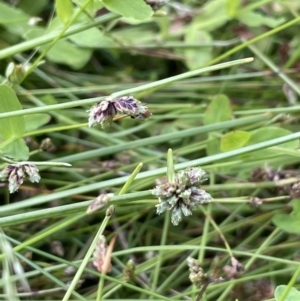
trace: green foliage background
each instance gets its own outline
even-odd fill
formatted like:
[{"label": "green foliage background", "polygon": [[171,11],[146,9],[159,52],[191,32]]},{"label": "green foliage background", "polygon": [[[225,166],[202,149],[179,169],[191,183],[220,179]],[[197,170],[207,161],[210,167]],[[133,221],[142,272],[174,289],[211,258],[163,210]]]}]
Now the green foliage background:
[{"label": "green foliage background", "polygon": [[[74,0],[2,1],[0,5],[0,139],[1,169],[13,162],[31,161],[39,167],[41,178],[40,184],[25,182],[16,193],[9,195],[6,181],[1,182],[0,214],[2,278],[0,282],[0,300],[185,300],[239,300],[297,300],[298,276],[300,272],[299,257],[299,118],[299,23],[300,2],[293,0],[217,0],[147,1],[152,4],[162,4],[158,9],[151,7],[142,0]],[[157,216],[155,208],[156,202],[150,190],[166,177],[167,155],[169,148],[173,150],[174,168],[200,167],[207,171],[209,179],[202,188],[214,197],[211,203],[196,210],[176,227],[172,226],[168,214]],[[88,108],[110,96],[116,98],[131,94],[147,105],[153,115],[145,121],[127,118],[120,119],[104,130],[99,127],[87,128]],[[106,273],[97,272],[89,262],[99,234],[104,234],[108,242],[118,235],[111,255],[112,269]],[[213,280],[223,276],[223,281],[211,283],[203,295],[197,287],[191,284],[186,260],[188,256],[197,258],[205,273]],[[95,212],[87,212],[88,206],[101,192],[114,193],[108,205],[115,205],[114,215],[105,214],[107,207]],[[135,262],[135,277],[128,282],[123,279],[123,271],[129,259]],[[227,273],[232,257],[237,258],[244,267],[244,272]],[[49,137],[53,145],[46,151],[41,151],[41,142]]]}]

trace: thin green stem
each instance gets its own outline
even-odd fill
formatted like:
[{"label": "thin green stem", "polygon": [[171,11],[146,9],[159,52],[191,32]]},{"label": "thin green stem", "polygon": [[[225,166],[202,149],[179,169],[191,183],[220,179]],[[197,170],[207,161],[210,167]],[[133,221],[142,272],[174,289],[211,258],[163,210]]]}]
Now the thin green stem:
[{"label": "thin green stem", "polygon": [[175,177],[174,167],[173,154],[172,149],[169,149],[167,155],[167,179],[169,183],[174,183]]},{"label": "thin green stem", "polygon": [[[159,277],[161,274],[161,267],[164,257],[164,253],[166,253],[162,250],[160,250],[156,258],[156,262],[153,273],[153,277],[151,285],[151,291],[154,292],[156,291],[159,278]],[[166,246],[167,241],[167,237],[170,223],[170,211],[167,211],[165,215],[164,222],[163,230],[160,243],[160,246]]]},{"label": "thin green stem", "polygon": [[265,55],[256,47],[253,45],[248,45],[248,48],[258,57],[273,70],[275,74],[276,74],[289,86],[300,96],[300,90],[299,85],[290,78],[278,67]]},{"label": "thin green stem", "polygon": [[217,232],[221,238],[230,257],[233,257],[233,254],[229,244],[226,239],[224,235],[218,226],[213,219],[204,208],[203,206],[200,206],[201,211],[205,214],[206,218],[209,219],[209,220],[211,224]]},{"label": "thin green stem", "polygon": [[279,234],[281,230],[278,228],[276,228],[267,238],[258,248],[251,258],[249,260],[245,266],[245,270],[248,270],[253,264],[256,259],[256,255],[261,253],[262,250],[266,248],[274,238],[275,236]]},{"label": "thin green stem", "polygon": [[288,284],[285,288],[282,294],[278,300],[276,301],[284,301],[289,292],[293,286],[297,281],[300,274],[300,265],[295,272],[293,276],[290,280]]},{"label": "thin green stem", "polygon": [[125,194],[136,177],[140,171],[143,165],[143,163],[139,163],[135,170],[132,173],[129,177],[128,179],[122,188],[119,193],[119,195],[121,195]]},{"label": "thin green stem", "polygon": [[104,230],[106,227],[111,215],[106,215],[100,226],[98,231],[93,240],[84,258],[81,263],[79,268],[76,273],[62,300],[63,301],[68,301],[70,297],[75,289],[78,282],[92,255],[94,251],[96,245],[99,239],[100,235],[102,235]]},{"label": "thin green stem", "polygon": [[97,294],[96,301],[101,301],[103,292],[105,278],[104,277],[100,277],[98,285]]},{"label": "thin green stem", "polygon": [[222,60],[239,51],[247,47],[252,44],[270,36],[287,28],[291,26],[295,25],[300,21],[300,17],[298,17],[293,20],[279,26],[269,31],[251,39],[244,43],[235,47],[221,55],[214,59],[209,62],[208,65],[211,65],[216,63]]}]

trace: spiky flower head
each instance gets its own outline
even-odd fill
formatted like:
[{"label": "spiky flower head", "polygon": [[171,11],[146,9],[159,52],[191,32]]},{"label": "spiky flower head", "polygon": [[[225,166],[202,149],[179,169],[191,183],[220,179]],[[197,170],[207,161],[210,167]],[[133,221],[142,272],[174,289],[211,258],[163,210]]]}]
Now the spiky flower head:
[{"label": "spiky flower head", "polygon": [[17,65],[12,62],[7,66],[7,68],[5,74],[9,85],[11,86],[18,85],[22,82],[25,77],[26,73],[25,67],[22,65]]},{"label": "spiky flower head", "polygon": [[10,193],[13,193],[19,189],[20,185],[22,185],[25,178],[27,177],[32,183],[37,182],[39,182],[40,178],[39,171],[35,165],[30,163],[15,163],[17,164],[12,164],[8,165],[5,169],[0,172],[0,179],[3,181],[8,180],[9,184],[9,189]]},{"label": "spiky flower head", "polygon": [[106,205],[110,200],[113,195],[114,194],[101,193],[97,198],[92,201],[87,210],[87,212],[88,214],[96,211],[100,209],[101,209],[106,206]]},{"label": "spiky flower head", "polygon": [[144,119],[146,119],[151,116],[151,112],[149,111],[148,107],[144,106],[140,101],[136,99],[132,96],[124,96],[114,100],[114,105],[117,111],[122,114],[125,114],[133,118]]},{"label": "spiky flower head", "polygon": [[209,281],[208,275],[204,273],[202,268],[197,260],[191,257],[188,257],[187,260],[187,264],[189,268],[190,273],[189,276],[190,281],[194,284],[199,288],[205,284]]},{"label": "spiky flower head", "polygon": [[125,282],[127,282],[134,278],[135,266],[135,264],[133,260],[131,258],[126,264],[123,270],[123,277]]},{"label": "spiky flower head", "polygon": [[97,124],[100,124],[102,128],[109,126],[112,122],[117,112],[117,111],[112,101],[108,100],[106,100],[96,104],[88,111],[89,113],[89,119],[88,124],[89,122],[89,127],[93,126]]},{"label": "spiky flower head", "polygon": [[88,109],[89,115],[89,127],[99,124],[104,128],[110,126],[114,118],[117,113],[128,115],[132,118],[136,118],[142,120],[149,118],[152,114],[146,106],[132,96],[123,96],[115,99],[109,98],[106,100],[96,104],[89,110]]},{"label": "spiky flower head", "polygon": [[[106,239],[104,235],[100,235],[97,242],[93,255],[93,264],[98,271],[101,272],[108,272],[103,270],[106,268],[105,267],[105,260],[107,249]],[[109,271],[111,267],[109,264],[108,270]]]},{"label": "spiky flower head", "polygon": [[172,211],[171,221],[174,225],[178,225],[182,218],[182,214],[186,216],[192,215],[192,210],[196,209],[198,205],[208,203],[211,201],[212,197],[207,192],[200,188],[200,184],[205,180],[206,180],[205,173],[201,168],[190,168],[178,172],[175,176],[174,182],[170,183],[168,182],[164,184],[156,186],[157,187],[152,190],[152,194],[159,198],[159,204],[156,205],[157,209],[157,214],[160,214],[167,210]]}]

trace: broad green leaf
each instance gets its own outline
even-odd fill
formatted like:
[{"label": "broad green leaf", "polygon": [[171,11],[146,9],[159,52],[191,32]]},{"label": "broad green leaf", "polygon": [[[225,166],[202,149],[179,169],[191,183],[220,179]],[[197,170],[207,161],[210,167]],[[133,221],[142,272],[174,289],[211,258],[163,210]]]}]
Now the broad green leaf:
[{"label": "broad green leaf", "polygon": [[[192,70],[200,68],[206,65],[212,58],[212,47],[200,47],[198,48],[188,48],[184,50],[184,53],[185,61],[189,69]],[[204,44],[208,44],[212,42],[212,40],[211,36],[208,32],[199,30],[194,26],[191,27],[190,26],[186,32],[185,39],[186,44],[187,43],[199,43],[199,45]]]},{"label": "broad green leaf", "polygon": [[17,160],[28,160],[29,156],[29,150],[23,138],[18,138],[14,140],[14,141],[3,147],[1,147],[1,141],[0,144],[0,151],[1,155]]},{"label": "broad green leaf", "polygon": [[20,9],[14,7],[10,5],[0,2],[0,25],[1,25],[5,27],[7,31],[19,36],[23,35],[25,32],[31,28],[28,24],[28,22],[31,17],[31,16],[27,14]]},{"label": "broad green leaf", "polygon": [[232,18],[235,16],[242,1],[240,0],[226,0],[226,11],[229,17]]},{"label": "broad green leaf", "polygon": [[273,224],[277,226],[279,228],[287,232],[292,233],[300,234],[300,200],[298,199],[294,199],[292,203],[293,207],[293,211],[289,214],[277,214],[273,216],[272,220]]},{"label": "broad green leaf", "polygon": [[300,220],[298,216],[293,216],[286,214],[276,214],[272,219],[273,224],[279,228],[289,233],[293,233],[300,234]]},{"label": "broad green leaf", "polygon": [[[100,47],[104,45],[109,46],[111,46],[115,44],[113,40],[113,39],[106,35],[98,28],[93,27],[84,31],[74,34],[67,38],[78,45],[88,47]],[[54,18],[51,22],[48,30],[52,32],[55,31],[59,30],[63,28],[63,24],[59,18]],[[76,23],[92,23],[93,21],[85,14],[81,14],[79,18],[77,19]]]},{"label": "broad green leaf", "polygon": [[[25,124],[23,116],[14,116],[16,117],[2,118],[0,120],[0,134],[5,140],[9,139],[13,137],[22,137],[25,130]],[[11,112],[11,111],[22,110],[22,107],[14,91],[9,87],[5,85],[0,85],[0,113]]]},{"label": "broad green leaf", "polygon": [[213,99],[208,106],[205,112],[203,122],[205,125],[218,123],[221,122],[231,120],[232,116],[232,111],[230,103],[230,101],[226,95],[220,94],[213,98]]},{"label": "broad green leaf", "polygon": [[220,138],[218,133],[212,133],[214,132],[210,133],[209,133],[208,137],[208,141],[206,145],[206,152],[208,156],[220,153]]},{"label": "broad green leaf", "polygon": [[114,37],[116,37],[118,41],[121,41],[122,43],[131,44],[153,43],[155,39],[156,35],[153,31],[143,28],[135,26],[132,26],[128,27],[121,28],[114,30]]},{"label": "broad green leaf", "polygon": [[[92,17],[94,17],[98,10],[99,10],[103,7],[103,3],[101,1],[97,0],[91,0],[87,7],[85,8],[85,12]],[[73,0],[74,3],[80,8],[85,4],[87,0]]]},{"label": "broad green leaf", "polygon": [[[292,132],[286,129],[278,127],[272,126],[269,127],[261,128],[251,132],[251,136],[248,142],[247,141],[247,145],[251,145],[262,142],[285,136],[292,133]],[[270,148],[268,149],[263,149],[249,154],[250,156],[258,158],[272,156],[279,153],[279,152]],[[295,140],[293,141],[288,142],[278,145],[282,148],[296,149],[299,145],[299,140]]]},{"label": "broad green leaf", "polygon": [[132,0],[128,1],[120,0],[102,0],[103,3],[106,8],[111,11],[121,15],[121,16],[129,18],[133,18],[139,20],[143,20],[148,19],[153,15],[153,11],[150,6],[146,4],[144,0]]},{"label": "broad green leaf", "polygon": [[293,209],[293,214],[298,215],[300,214],[300,201],[297,199],[296,199],[292,201]]},{"label": "broad green leaf", "polygon": [[224,25],[229,19],[228,15],[227,14],[225,4],[225,0],[210,0],[212,1],[207,1],[205,5],[201,8],[201,12],[198,16],[194,18],[194,22],[198,30],[212,31]]},{"label": "broad green leaf", "polygon": [[[284,299],[283,301],[299,301],[300,299],[300,291],[299,291],[295,288],[292,287],[289,291],[287,295]],[[274,293],[274,298],[275,296],[276,301],[280,300],[280,298],[285,290],[287,286],[285,285],[280,285],[278,286],[277,286]]]},{"label": "broad green leaf", "polygon": [[26,132],[33,131],[39,128],[43,125],[49,122],[51,118],[50,115],[40,113],[42,114],[36,114],[26,115],[24,116],[25,120],[26,128]]},{"label": "broad green leaf", "polygon": [[56,12],[60,19],[66,24],[69,20],[71,17],[73,13],[73,6],[71,0],[55,0],[55,4]]},{"label": "broad green leaf", "polygon": [[[65,64],[76,70],[82,68],[89,60],[93,50],[80,48],[72,43],[65,40],[59,40],[51,49],[46,56],[51,62]],[[41,36],[45,34],[47,30],[40,28],[36,28],[26,33],[25,36],[28,40],[36,38]],[[38,49],[40,52],[47,48],[49,44],[45,44],[47,45],[40,46]]]},{"label": "broad green leaf", "polygon": [[266,16],[264,16],[258,13],[251,11],[245,11],[247,12],[242,12],[237,14],[237,19],[248,26],[252,27],[256,27],[264,25],[274,28],[285,22],[285,18],[283,18],[277,19]]},{"label": "broad green leaf", "polygon": [[224,135],[221,139],[221,145],[220,147],[222,151],[228,151],[240,148],[246,145],[251,136],[251,133],[244,131],[233,131],[235,132],[230,132]]},{"label": "broad green leaf", "polygon": [[170,16],[162,16],[160,17],[155,19],[155,21],[160,30],[159,33],[162,39],[167,39],[169,36],[169,31],[172,24],[172,20],[168,17]]}]

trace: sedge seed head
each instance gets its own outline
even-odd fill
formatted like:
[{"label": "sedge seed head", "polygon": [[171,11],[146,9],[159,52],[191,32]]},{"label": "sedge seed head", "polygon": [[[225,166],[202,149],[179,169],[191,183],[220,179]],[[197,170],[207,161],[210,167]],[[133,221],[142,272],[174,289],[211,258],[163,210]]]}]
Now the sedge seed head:
[{"label": "sedge seed head", "polygon": [[152,191],[152,194],[158,198],[159,202],[156,206],[158,215],[168,210],[172,212],[171,217],[171,221],[174,225],[178,225],[182,218],[182,214],[186,216],[192,215],[192,210],[196,209],[199,205],[211,202],[212,196],[204,190],[200,188],[200,184],[206,179],[205,173],[202,169],[198,168],[189,168],[187,169],[176,173],[174,182],[170,183],[168,182],[164,184],[156,186]]}]

